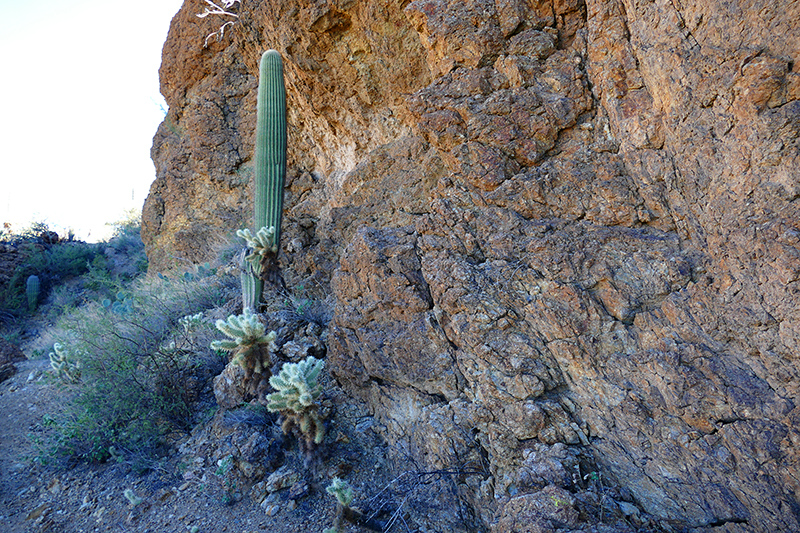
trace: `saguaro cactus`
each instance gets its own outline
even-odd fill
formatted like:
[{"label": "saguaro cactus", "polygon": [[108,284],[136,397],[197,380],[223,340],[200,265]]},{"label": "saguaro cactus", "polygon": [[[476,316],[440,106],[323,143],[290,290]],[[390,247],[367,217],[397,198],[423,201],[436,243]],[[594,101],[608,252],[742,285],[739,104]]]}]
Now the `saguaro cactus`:
[{"label": "saguaro cactus", "polygon": [[263,270],[261,278],[276,281],[277,265],[277,258],[280,242],[283,201],[283,193],[286,169],[287,134],[286,117],[286,96],[282,61],[279,53],[274,50],[268,50],[261,56],[257,105],[257,121],[255,157],[254,233],[258,233],[262,228],[273,228],[274,233],[272,253],[262,257]]},{"label": "saguaro cactus", "polygon": [[[252,234],[248,229],[237,233],[247,241],[250,252],[242,258],[242,279],[243,309],[257,309],[263,289],[263,279],[275,284],[282,283],[277,261],[283,208],[283,191],[286,169],[287,132],[286,127],[286,97],[282,62],[279,52],[269,49],[261,57],[259,68],[259,84],[257,100],[257,116],[255,150],[254,197],[254,226]],[[257,237],[269,233],[271,237],[270,246],[264,247]],[[259,245],[254,248],[254,241]]]},{"label": "saguaro cactus", "polygon": [[28,304],[29,311],[33,312],[36,309],[40,292],[40,280],[36,275],[32,275],[27,278],[26,285],[26,293]]}]

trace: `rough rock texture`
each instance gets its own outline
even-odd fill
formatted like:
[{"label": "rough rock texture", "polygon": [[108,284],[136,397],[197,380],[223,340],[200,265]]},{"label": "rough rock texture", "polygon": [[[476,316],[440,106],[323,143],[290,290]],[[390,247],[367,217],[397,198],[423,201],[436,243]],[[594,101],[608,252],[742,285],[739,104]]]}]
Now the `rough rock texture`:
[{"label": "rough rock texture", "polygon": [[262,50],[275,47],[284,56],[289,99],[290,161],[281,259],[289,285],[315,281],[332,292],[336,302],[328,343],[330,368],[351,393],[369,402],[395,449],[432,468],[486,459],[490,469],[463,479],[479,518],[495,531],[519,531],[519,516],[539,517],[530,530],[580,529],[569,492],[596,474],[619,488],[619,507],[627,516],[652,515],[663,527],[730,532],[800,531],[800,141],[800,1],[473,0],[242,2],[239,21],[221,41],[202,42],[220,21],[195,18],[201,0],[187,0],[173,24],[163,53],[162,90],[171,109],[152,147],[158,175],[145,205],[143,234],[153,270],[210,258],[214,242],[249,219],[257,62]]},{"label": "rough rock texture", "polygon": [[17,345],[13,344],[2,338],[0,338],[0,383],[14,375],[17,371],[16,365],[13,363],[25,360],[26,358],[24,354]]}]

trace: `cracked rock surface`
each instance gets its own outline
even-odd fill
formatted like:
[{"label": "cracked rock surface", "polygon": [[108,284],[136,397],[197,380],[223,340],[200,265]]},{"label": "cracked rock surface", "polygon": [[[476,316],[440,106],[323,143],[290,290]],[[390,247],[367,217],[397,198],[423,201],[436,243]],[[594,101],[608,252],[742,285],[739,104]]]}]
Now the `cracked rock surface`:
[{"label": "cracked rock surface", "polygon": [[214,22],[195,19],[201,1],[187,0],[174,20],[164,51],[161,86],[171,110],[155,137],[153,153],[158,175],[145,205],[143,234],[153,270],[170,268],[172,260],[202,261],[212,255],[215,239],[249,221],[257,61],[263,49],[276,48],[284,57],[289,105],[289,159],[281,260],[288,284],[322,286],[336,301],[328,341],[330,369],[349,393],[369,404],[396,453],[434,468],[486,459],[492,476],[462,481],[480,523],[494,531],[587,530],[573,509],[578,487],[597,475],[620,491],[616,510],[631,518],[651,515],[660,528],[697,531],[756,532],[800,531],[800,147],[800,2],[579,0],[359,0],[242,2],[239,22],[222,41],[202,45]]}]

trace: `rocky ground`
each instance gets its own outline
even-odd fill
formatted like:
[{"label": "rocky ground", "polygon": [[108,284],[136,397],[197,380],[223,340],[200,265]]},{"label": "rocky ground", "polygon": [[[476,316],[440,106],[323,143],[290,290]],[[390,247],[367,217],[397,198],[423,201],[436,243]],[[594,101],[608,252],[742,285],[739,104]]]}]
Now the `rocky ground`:
[{"label": "rocky ground", "polygon": [[[132,461],[112,461],[94,465],[62,463],[44,466],[34,459],[41,456],[36,441],[46,430],[42,421],[64,401],[65,389],[50,373],[47,359],[16,361],[17,373],[0,385],[0,519],[7,533],[28,532],[201,532],[320,531],[332,525],[337,513],[336,500],[323,489],[334,476],[346,479],[354,489],[356,506],[370,518],[359,525],[346,525],[346,531],[482,531],[463,491],[463,479],[481,472],[481,465],[457,465],[453,468],[424,473],[387,448],[380,435],[383,429],[339,388],[328,382],[325,408],[332,415],[324,448],[310,459],[298,449],[297,443],[283,437],[276,420],[254,409],[217,410],[189,434],[174,435],[172,451],[167,457],[143,463],[150,468],[143,472]],[[620,496],[612,490],[598,491],[596,485],[576,494],[553,485],[517,501],[516,513],[500,515],[492,532],[567,532],[572,531],[615,532],[652,531],[635,506],[614,500]],[[542,471],[558,467],[543,462],[537,468]]]},{"label": "rocky ground", "polygon": [[[265,442],[258,435],[272,435],[274,428],[260,426],[253,419],[219,416],[176,440],[178,452],[153,464],[153,469],[143,474],[136,473],[130,463],[111,461],[105,464],[46,467],[32,462],[37,454],[35,437],[42,432],[42,417],[63,400],[61,387],[49,376],[47,360],[32,360],[17,363],[18,373],[0,385],[0,411],[3,415],[0,436],[0,519],[9,533],[47,531],[69,533],[101,531],[172,532],[319,531],[331,525],[335,512],[335,499],[323,491],[329,475],[346,475],[357,492],[375,492],[377,480],[386,478],[388,473],[380,458],[381,448],[365,444],[376,436],[369,423],[351,425],[350,436],[340,433],[330,445],[336,455],[313,477],[298,456],[296,446],[274,446],[265,453],[257,448]],[[240,471],[248,469],[243,460],[224,460],[234,450],[262,457],[263,461],[257,468],[270,464],[277,465],[274,472],[265,474],[259,483],[253,483]],[[359,414],[354,412],[342,418],[351,420]],[[132,490],[133,502],[124,494]]]}]

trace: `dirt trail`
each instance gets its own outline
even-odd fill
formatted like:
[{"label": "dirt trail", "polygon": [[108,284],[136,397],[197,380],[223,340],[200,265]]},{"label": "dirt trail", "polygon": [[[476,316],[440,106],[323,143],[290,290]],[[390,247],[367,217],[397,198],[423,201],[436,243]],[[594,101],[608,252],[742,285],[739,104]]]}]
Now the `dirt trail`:
[{"label": "dirt trail", "polygon": [[44,507],[37,514],[36,510],[44,504],[40,499],[42,489],[46,490],[50,481],[41,467],[37,467],[30,460],[35,451],[31,436],[41,424],[43,415],[60,399],[54,385],[41,378],[48,365],[46,360],[29,360],[15,363],[19,372],[0,385],[0,520],[8,532],[30,531],[31,523],[42,514]]}]

